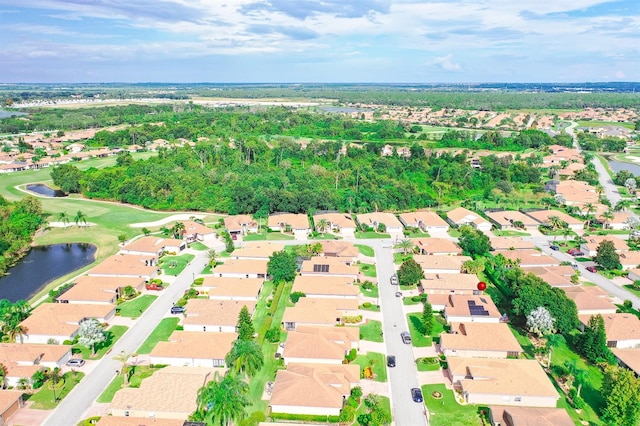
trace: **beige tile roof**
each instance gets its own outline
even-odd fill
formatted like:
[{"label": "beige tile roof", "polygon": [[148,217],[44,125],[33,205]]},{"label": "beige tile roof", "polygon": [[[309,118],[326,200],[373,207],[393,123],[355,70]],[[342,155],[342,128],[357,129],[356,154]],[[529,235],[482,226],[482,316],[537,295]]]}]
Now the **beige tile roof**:
[{"label": "beige tile roof", "polygon": [[[0,390],[0,413],[3,414],[17,401],[21,399],[24,392],[23,391],[5,390]],[[7,421],[6,417],[4,420]]]},{"label": "beige tile roof", "polygon": [[612,351],[617,358],[622,362],[630,369],[634,371],[638,375],[640,375],[640,348],[626,348],[622,349],[616,348],[611,348]]},{"label": "beige tile roof", "polygon": [[490,240],[491,247],[495,250],[499,251],[504,250],[536,249],[535,244],[531,241],[525,241],[521,238],[517,237],[491,237]]},{"label": "beige tile roof", "polygon": [[78,329],[79,323],[82,319],[95,318],[101,320],[108,316],[115,308],[111,305],[80,304],[64,303],[45,303],[38,306],[31,312],[30,316],[21,323],[28,331],[27,335],[70,335]]},{"label": "beige tile roof", "polygon": [[399,215],[400,220],[404,222],[408,226],[413,227],[417,227],[421,225],[427,227],[444,227],[448,228],[449,224],[436,213],[429,211],[416,211],[418,212],[403,213]]},{"label": "beige tile roof", "polygon": [[159,413],[167,412],[174,413],[184,413],[188,416],[197,409],[196,399],[198,390],[205,384],[214,379],[215,369],[196,367],[178,367],[168,366],[157,371],[151,376],[143,380],[139,388],[127,388],[117,391],[111,403],[111,409],[154,412]]},{"label": "beige tile roof", "polygon": [[488,315],[483,315],[482,318],[500,318],[501,315],[490,296],[485,294],[485,295],[449,295],[450,306],[445,307],[445,312],[447,316],[476,316],[471,313],[470,304],[475,304],[475,306],[482,306],[488,313]]},{"label": "beige tile roof", "polygon": [[257,228],[258,224],[250,215],[232,215],[224,218],[224,225],[226,229],[230,232],[241,232],[245,230]]},{"label": "beige tile roof", "polygon": [[432,270],[455,270],[459,271],[462,267],[463,263],[468,260],[472,260],[471,257],[465,256],[442,256],[420,255],[415,255],[414,259],[425,271]]},{"label": "beige tile roof", "polygon": [[562,195],[567,202],[578,204],[596,203],[599,202],[599,197],[594,186],[590,185],[585,182],[572,180],[562,180],[556,186],[556,194]]},{"label": "beige tile roof", "polygon": [[157,271],[158,267],[145,265],[145,262],[155,258],[151,256],[120,254],[116,254],[106,259],[88,272],[89,275],[109,275],[148,276],[152,275]]},{"label": "beige tile roof", "polygon": [[185,420],[179,419],[149,418],[132,417],[102,416],[95,426],[183,426]]},{"label": "beige tile roof", "polygon": [[325,241],[321,241],[320,243],[323,249],[323,254],[326,256],[333,256],[345,258],[357,258],[359,255],[359,251],[357,247],[352,243],[342,241],[332,240],[327,240]]},{"label": "beige tile roof", "polygon": [[175,331],[171,335],[168,341],[162,341],[158,343],[149,355],[153,357],[174,358],[209,359],[224,359],[226,355],[230,350],[234,341],[237,339],[237,333],[210,333],[205,335],[203,332]]},{"label": "beige tile roof", "polygon": [[145,278],[106,276],[80,276],[73,281],[77,284],[58,297],[59,300],[94,302],[98,303],[110,301],[114,296],[118,289],[130,286],[139,290],[144,286]]},{"label": "beige tile roof", "polygon": [[256,303],[252,301],[218,300],[199,299],[189,299],[186,307],[186,316],[183,320],[183,325],[222,326],[236,326],[239,314],[243,306],[247,306],[249,313],[253,313]]},{"label": "beige tile roof", "polygon": [[204,236],[210,235],[215,233],[215,231],[207,226],[197,222],[189,220],[184,221],[179,221],[184,224],[185,228],[185,235],[189,235],[198,234]]},{"label": "beige tile roof", "polygon": [[311,362],[315,359],[327,359],[342,360],[346,354],[359,343],[359,329],[355,327],[344,327],[306,326],[302,325],[297,327],[295,331],[289,331],[287,337],[283,354],[283,358],[304,358]]},{"label": "beige tile roof", "polygon": [[337,319],[343,316],[355,315],[358,309],[358,301],[354,299],[316,298],[303,297],[297,302],[295,307],[288,307],[285,311],[283,318],[283,322],[289,322],[307,324],[317,324],[336,325]]},{"label": "beige tile roof", "polygon": [[499,253],[507,259],[512,260],[520,260],[520,266],[525,267],[528,265],[533,266],[549,266],[560,265],[559,261],[545,253],[534,250],[506,250]]},{"label": "beige tile roof", "polygon": [[425,275],[425,279],[421,280],[421,286],[426,290],[476,290],[479,279],[476,274],[446,274],[430,275]]},{"label": "beige tile roof", "polygon": [[611,235],[591,235],[583,238],[587,241],[585,244],[590,250],[597,250],[598,246],[604,241],[612,241],[617,251],[628,251],[629,247],[625,241],[615,236]]},{"label": "beige tile roof", "polygon": [[443,333],[440,335],[441,343],[442,349],[493,351],[522,352],[522,349],[507,324],[503,323],[484,323],[472,322],[463,324],[459,323],[451,324],[451,330],[458,334]]},{"label": "beige tile roof", "polygon": [[202,288],[208,288],[208,293],[210,298],[221,297],[252,297],[257,298],[258,294],[262,287],[264,282],[263,278],[237,278],[217,277],[205,276],[203,281]]},{"label": "beige tile roof", "polygon": [[351,296],[356,297],[360,294],[359,286],[353,285],[353,279],[348,277],[320,276],[297,276],[294,281],[292,292],[301,292],[307,295]]},{"label": "beige tile roof", "polygon": [[506,211],[490,212],[484,212],[488,217],[497,224],[501,226],[512,226],[514,222],[518,221],[522,222],[526,226],[538,226],[539,222],[531,217],[528,216],[518,211],[512,211],[504,210]]},{"label": "beige tile roof", "polygon": [[[614,218],[612,220],[608,220],[609,225],[610,224],[627,224],[628,219],[633,215],[629,212],[614,212],[613,214]],[[604,222],[604,218],[600,218],[603,220]]]},{"label": "beige tile roof", "polygon": [[[339,259],[330,257],[322,256],[324,257],[313,257],[309,260],[303,261],[301,271],[302,274],[331,275],[347,275],[349,276],[358,275],[359,271],[358,267],[354,265],[348,265]],[[315,272],[314,270],[315,265],[328,265],[328,272]]]},{"label": "beige tile roof", "polygon": [[275,253],[281,251],[285,248],[285,244],[262,241],[256,241],[254,242],[245,242],[243,246],[234,250],[231,254],[231,258],[246,258],[267,259]]},{"label": "beige tile roof", "polygon": [[216,266],[213,270],[214,274],[220,273],[221,274],[262,274],[266,276],[268,260],[260,259],[228,259],[223,264]]},{"label": "beige tile roof", "polygon": [[310,227],[309,220],[306,214],[282,213],[277,213],[269,216],[268,221],[268,227],[278,227],[284,225],[282,224],[288,225],[294,230],[302,230],[311,229]]},{"label": "beige tile roof", "polygon": [[549,224],[549,218],[553,216],[557,216],[561,220],[565,222],[569,225],[576,225],[584,223],[584,220],[577,219],[563,212],[556,210],[540,210],[536,211],[526,211],[525,214],[533,218],[542,224]]},{"label": "beige tile roof", "polygon": [[123,250],[157,254],[159,250],[163,249],[165,247],[178,247],[185,243],[183,240],[161,238],[153,236],[144,236],[126,244],[123,248]]},{"label": "beige tile roof", "polygon": [[325,213],[321,214],[314,214],[314,222],[317,226],[318,222],[322,219],[326,220],[331,224],[340,228],[356,228],[355,222],[351,216],[345,213]]},{"label": "beige tile roof", "polygon": [[359,382],[360,372],[360,367],[354,364],[346,365],[318,365],[298,363],[290,363],[285,370],[278,370],[270,401],[270,405],[280,405],[310,407],[310,412],[313,413],[313,408],[341,408],[343,403],[343,395],[349,395],[351,386]]},{"label": "beige tile roof", "polygon": [[[610,313],[601,315],[604,320],[606,336],[608,341],[640,340],[640,319],[633,314],[621,313]],[[579,319],[583,324],[588,325],[591,315],[579,315]]]},{"label": "beige tile roof", "polygon": [[462,250],[454,241],[444,238],[418,238],[410,240],[425,254],[461,254]]},{"label": "beige tile roof", "polygon": [[522,268],[525,273],[532,273],[537,276],[550,285],[554,287],[565,287],[573,285],[570,278],[576,271],[571,266],[560,265],[558,266],[526,267]]},{"label": "beige tile roof", "polygon": [[559,397],[558,393],[537,360],[521,359],[495,359],[448,357],[447,361],[451,372],[456,376],[470,376],[475,379],[463,379],[461,383],[464,391],[471,393],[484,394],[546,397]]},{"label": "beige tile roof", "polygon": [[474,223],[476,225],[486,224],[487,225],[491,223],[479,215],[465,208],[459,207],[448,212],[447,213],[447,217],[454,223],[459,225],[466,224]]},{"label": "beige tile roof", "polygon": [[402,228],[403,226],[397,217],[393,213],[379,212],[374,213],[362,214],[357,215],[357,219],[360,224],[366,224],[372,227],[377,227],[378,224],[382,223],[388,228]]},{"label": "beige tile roof", "polygon": [[623,266],[630,267],[637,267],[640,263],[640,252],[634,251],[626,251],[621,253],[620,254],[620,261]]},{"label": "beige tile roof", "polygon": [[500,421],[502,425],[523,426],[574,426],[575,424],[565,409],[559,408],[507,406],[490,406],[493,419]]},{"label": "beige tile roof", "polygon": [[615,312],[617,308],[614,303],[612,303],[607,294],[607,293],[598,287],[593,286],[574,286],[572,287],[562,288],[565,292],[568,298],[574,301],[580,314],[585,311],[597,311],[604,313]]},{"label": "beige tile roof", "polygon": [[43,367],[39,364],[43,362],[57,363],[64,357],[71,352],[71,347],[62,345],[29,344],[9,343],[0,343],[0,362],[5,368],[7,377],[31,377],[34,373]]},{"label": "beige tile roof", "polygon": [[586,168],[586,165],[579,163],[571,163],[564,168],[558,171],[561,176],[572,176],[578,171],[582,170]]}]

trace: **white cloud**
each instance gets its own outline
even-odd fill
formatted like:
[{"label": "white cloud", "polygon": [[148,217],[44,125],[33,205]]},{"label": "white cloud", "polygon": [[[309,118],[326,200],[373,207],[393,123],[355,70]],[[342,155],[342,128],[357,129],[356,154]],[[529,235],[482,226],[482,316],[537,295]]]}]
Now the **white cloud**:
[{"label": "white cloud", "polygon": [[441,68],[446,71],[461,71],[461,66],[457,63],[452,62],[453,54],[449,54],[442,57],[438,57],[430,64],[437,65]]}]

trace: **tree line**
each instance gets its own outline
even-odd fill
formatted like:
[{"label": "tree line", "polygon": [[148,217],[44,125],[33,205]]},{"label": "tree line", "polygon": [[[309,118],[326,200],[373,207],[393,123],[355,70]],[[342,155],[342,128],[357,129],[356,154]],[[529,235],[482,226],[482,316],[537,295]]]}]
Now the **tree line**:
[{"label": "tree line", "polygon": [[33,236],[37,230],[46,223],[45,217],[43,214],[40,201],[34,197],[28,196],[17,202],[11,203],[0,196],[0,275],[2,275],[29,249]]}]

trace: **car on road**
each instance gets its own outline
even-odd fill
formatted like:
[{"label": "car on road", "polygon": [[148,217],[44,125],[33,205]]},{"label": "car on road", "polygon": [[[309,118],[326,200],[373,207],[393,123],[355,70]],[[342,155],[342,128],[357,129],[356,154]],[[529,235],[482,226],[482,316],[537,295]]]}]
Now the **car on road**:
[{"label": "car on road", "polygon": [[84,360],[80,358],[71,358],[66,362],[66,366],[71,367],[81,367],[85,364],[85,360]]},{"label": "car on road", "polygon": [[183,313],[185,312],[185,308],[182,306],[174,306],[176,305],[172,306],[170,311],[172,315],[173,314],[178,314]]},{"label": "car on road", "polygon": [[398,279],[396,275],[392,275],[390,279],[391,286],[392,285],[398,285]]},{"label": "car on road", "polygon": [[598,271],[597,267],[593,266],[590,266],[586,267],[586,270],[592,273],[597,273]]},{"label": "car on road", "polygon": [[575,257],[580,256],[584,256],[584,253],[577,249],[573,248],[567,251],[567,253]]},{"label": "car on road", "polygon": [[411,394],[413,401],[419,403],[423,402],[423,396],[421,390],[418,388],[412,388],[411,390]]},{"label": "car on road", "polygon": [[388,355],[387,358],[387,366],[392,368],[396,366],[396,357],[393,355]]},{"label": "car on road", "polygon": [[550,245],[550,249],[555,250],[553,251],[558,251],[560,250],[559,246],[555,245]]},{"label": "car on road", "polygon": [[401,332],[401,338],[404,344],[410,344],[412,343],[410,334],[408,333],[410,332]]},{"label": "car on road", "polygon": [[395,293],[395,297],[402,297],[403,293],[402,295],[402,292],[399,291]]}]

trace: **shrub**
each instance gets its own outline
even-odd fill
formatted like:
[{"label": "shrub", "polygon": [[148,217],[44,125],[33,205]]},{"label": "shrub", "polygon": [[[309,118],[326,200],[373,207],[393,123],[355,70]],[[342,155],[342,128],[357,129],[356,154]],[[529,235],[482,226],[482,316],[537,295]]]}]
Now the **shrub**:
[{"label": "shrub", "polygon": [[355,387],[351,389],[350,395],[359,401],[363,394],[362,388],[359,386],[355,386]]},{"label": "shrub", "polygon": [[631,309],[633,307],[632,302],[633,301],[626,299],[623,303],[623,307],[626,309]]},{"label": "shrub", "polygon": [[71,340],[64,340],[62,344],[65,345],[73,345],[73,341]]},{"label": "shrub", "polygon": [[347,355],[345,355],[345,358],[349,363],[354,361],[355,360],[357,356],[357,352],[356,349],[351,349]]},{"label": "shrub", "polygon": [[194,280],[193,285],[199,286],[203,284],[204,279],[203,277],[199,277]]},{"label": "shrub", "polygon": [[294,292],[290,294],[290,298],[291,300],[294,304],[298,302],[301,297],[306,297],[306,294],[302,292]]},{"label": "shrub", "polygon": [[371,307],[371,303],[369,302],[364,302],[362,306],[365,308],[369,308]]},{"label": "shrub", "polygon": [[356,409],[350,405],[346,405],[341,411],[339,417],[340,424],[341,423],[349,423],[353,422],[356,413]]},{"label": "shrub", "polygon": [[574,408],[578,409],[582,409],[584,408],[586,404],[584,400],[579,396],[577,394],[575,398],[573,398],[573,404]]},{"label": "shrub", "polygon": [[276,343],[279,342],[281,336],[281,332],[280,327],[276,326],[275,326],[265,332],[265,337],[268,341],[272,343]]}]

